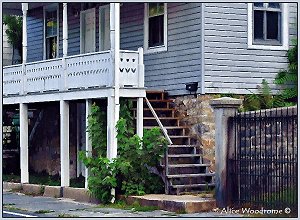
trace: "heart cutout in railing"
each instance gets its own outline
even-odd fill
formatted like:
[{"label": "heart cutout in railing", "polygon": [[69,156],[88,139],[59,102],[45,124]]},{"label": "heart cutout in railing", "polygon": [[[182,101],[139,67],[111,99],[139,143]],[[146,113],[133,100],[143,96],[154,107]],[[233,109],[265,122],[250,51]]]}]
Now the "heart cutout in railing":
[{"label": "heart cutout in railing", "polygon": [[126,72],[128,73],[130,70],[130,68],[125,68]]},{"label": "heart cutout in railing", "polygon": [[134,74],[136,72],[136,68],[131,68],[131,70]]},{"label": "heart cutout in railing", "polygon": [[124,68],[120,68],[120,72],[123,72]]}]

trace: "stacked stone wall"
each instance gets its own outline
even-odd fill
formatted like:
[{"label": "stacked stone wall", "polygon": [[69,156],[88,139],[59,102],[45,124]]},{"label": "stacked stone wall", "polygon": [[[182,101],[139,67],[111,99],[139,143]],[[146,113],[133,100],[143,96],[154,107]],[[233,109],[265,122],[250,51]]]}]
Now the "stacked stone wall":
[{"label": "stacked stone wall", "polygon": [[211,163],[211,167],[209,169],[214,172],[215,168],[215,123],[214,119],[213,110],[208,102],[217,96],[211,95],[199,95],[196,97],[193,95],[188,95],[186,96],[181,96],[175,97],[175,107],[177,111],[177,116],[181,118],[182,124],[188,125],[190,128],[190,136],[196,140],[197,144],[200,148],[203,155],[203,163]]}]

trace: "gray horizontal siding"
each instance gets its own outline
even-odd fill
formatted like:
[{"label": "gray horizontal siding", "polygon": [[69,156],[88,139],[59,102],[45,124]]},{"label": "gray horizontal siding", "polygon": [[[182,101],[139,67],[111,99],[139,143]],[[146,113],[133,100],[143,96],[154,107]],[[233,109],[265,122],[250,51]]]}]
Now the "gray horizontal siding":
[{"label": "gray horizontal siding", "polygon": [[31,62],[43,60],[43,44],[44,38],[43,34],[44,32],[43,23],[44,25],[43,16],[43,9],[44,8],[40,7],[33,10],[28,11],[27,24],[28,40],[28,53],[27,58],[28,62]]},{"label": "gray horizontal siding", "polygon": [[[248,8],[247,3],[210,3],[205,5],[205,93],[229,93],[244,94],[249,93],[249,90],[256,92],[257,86],[261,84],[263,78],[270,82],[270,86],[276,93],[277,89],[273,82],[274,78],[279,71],[287,67],[286,51],[277,51],[257,49],[248,49],[247,38],[247,21],[248,17],[247,12]],[[296,31],[292,24],[295,23],[296,9],[296,4],[290,4],[289,11],[290,35],[295,35]]]},{"label": "gray horizontal siding", "polygon": [[[168,91],[170,95],[178,95],[189,94],[185,89],[185,83],[193,82],[195,81],[200,82],[201,78],[201,37],[201,3],[168,3],[168,51],[144,55],[145,71],[145,85],[149,90],[160,89]],[[128,4],[124,4],[121,8],[121,48],[126,49],[137,50],[137,48],[143,46],[144,34],[144,4],[140,3],[130,3]],[[128,18],[126,18],[129,12],[135,13]]]}]

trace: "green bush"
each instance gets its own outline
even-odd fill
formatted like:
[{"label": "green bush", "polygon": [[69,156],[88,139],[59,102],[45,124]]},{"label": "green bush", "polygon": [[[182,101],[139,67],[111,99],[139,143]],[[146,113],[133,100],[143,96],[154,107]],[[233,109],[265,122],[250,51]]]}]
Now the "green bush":
[{"label": "green bush", "polygon": [[[98,199],[103,203],[108,203],[112,200],[111,189],[115,188],[117,193],[128,195],[142,195],[146,193],[159,193],[164,191],[164,183],[159,175],[159,163],[167,146],[166,138],[163,138],[159,128],[154,128],[150,130],[144,130],[144,136],[142,139],[134,133],[134,126],[132,112],[133,103],[127,100],[121,100],[120,113],[120,119],[117,123],[118,157],[110,161],[106,156],[106,130],[105,113],[102,113],[100,108],[94,104],[92,107],[92,111],[88,119],[89,124],[88,129],[91,140],[95,151],[93,155],[86,156],[86,152],[81,151],[78,156],[90,170],[90,175],[88,178],[88,183],[89,191]],[[153,173],[153,170],[158,171]]]},{"label": "green bush", "polygon": [[283,87],[283,89],[280,94],[283,98],[289,105],[293,105],[297,103],[298,87],[298,43],[296,38],[293,42],[294,45],[289,49],[287,53],[288,61],[289,62],[287,70],[283,70],[278,73],[275,79],[275,84],[279,85]]}]

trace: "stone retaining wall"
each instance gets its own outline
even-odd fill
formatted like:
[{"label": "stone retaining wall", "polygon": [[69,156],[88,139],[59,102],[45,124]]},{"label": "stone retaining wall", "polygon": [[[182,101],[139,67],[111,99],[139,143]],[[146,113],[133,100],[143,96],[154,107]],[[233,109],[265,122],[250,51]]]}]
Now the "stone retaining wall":
[{"label": "stone retaining wall", "polygon": [[197,140],[197,144],[201,149],[204,156],[204,162],[211,162],[212,164],[209,169],[214,172],[215,168],[215,123],[214,119],[213,110],[208,102],[217,96],[211,95],[197,95],[196,99],[193,95],[183,96],[175,97],[175,107],[177,111],[177,116],[181,118],[182,123],[191,127],[190,132],[190,136]]}]

